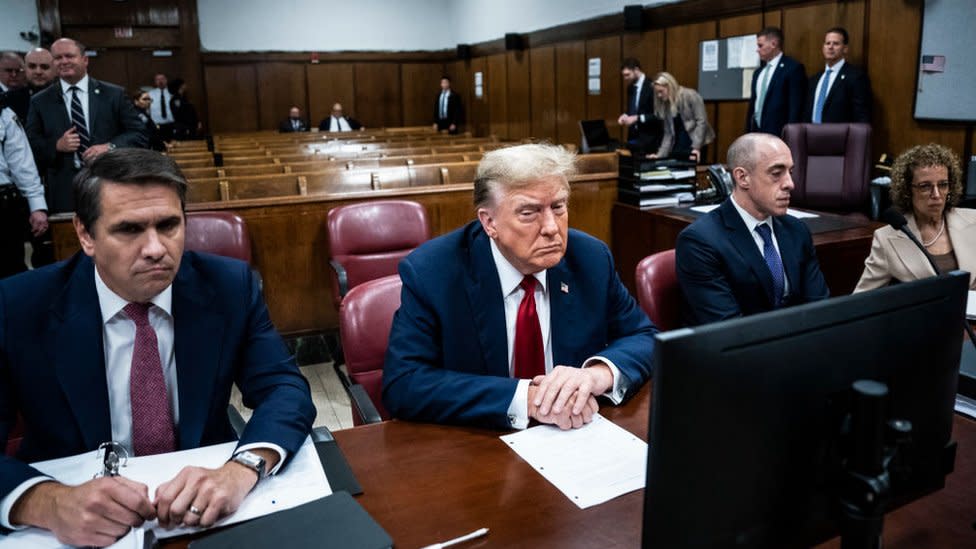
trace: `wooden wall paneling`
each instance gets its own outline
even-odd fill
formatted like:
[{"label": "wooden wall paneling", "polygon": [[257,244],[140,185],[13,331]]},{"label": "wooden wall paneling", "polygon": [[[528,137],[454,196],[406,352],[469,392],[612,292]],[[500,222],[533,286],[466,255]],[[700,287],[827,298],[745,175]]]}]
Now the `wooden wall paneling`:
[{"label": "wooden wall paneling", "polygon": [[341,102],[344,112],[371,127],[369,122],[363,121],[357,108],[354,81],[354,66],[350,63],[323,63],[305,65],[306,77],[308,84],[308,110],[307,114],[311,125],[317,127],[320,121],[331,115],[332,105],[336,102]]},{"label": "wooden wall paneling", "polygon": [[210,133],[210,128],[206,126],[209,110],[203,75],[203,65],[201,57],[199,35],[199,24],[196,0],[179,0],[179,30],[181,37],[179,52],[180,69],[177,73],[186,81],[188,92],[197,109],[198,116],[204,123],[204,131]]},{"label": "wooden wall paneling", "polygon": [[132,37],[121,38],[115,36],[113,27],[104,26],[92,27],[62,26],[63,35],[78,40],[90,48],[172,48],[180,46],[182,38],[178,27],[138,27],[133,29]]},{"label": "wooden wall paneling", "polygon": [[433,115],[434,104],[438,93],[440,79],[444,72],[444,67],[442,63],[402,63],[401,68],[401,93],[403,114],[402,115],[403,125],[408,126],[431,124]]},{"label": "wooden wall paneling", "polygon": [[53,40],[61,36],[61,17],[60,13],[59,0],[37,0],[37,7],[39,24],[39,28],[41,36],[41,46],[48,48]]},{"label": "wooden wall paneling", "polygon": [[126,58],[130,84],[127,89],[130,95],[135,93],[139,89],[143,87],[154,87],[154,76],[159,73],[165,74],[168,79],[183,78],[187,83],[187,96],[190,102],[195,106],[204,101],[204,91],[198,81],[194,82],[196,86],[192,86],[189,79],[184,77],[182,71],[183,66],[181,52],[177,50],[172,50],[173,55],[165,57],[156,57],[151,50],[128,50]]},{"label": "wooden wall paneling", "polygon": [[623,111],[624,103],[621,99],[624,93],[622,80],[619,69],[622,58],[621,51],[621,40],[619,35],[585,41],[587,67],[590,59],[598,57],[601,61],[601,71],[600,75],[601,89],[599,95],[590,95],[587,85],[586,106],[586,119],[604,119],[609,129],[616,125],[616,120]]},{"label": "wooden wall paneling", "polygon": [[508,90],[507,102],[508,122],[508,136],[513,139],[522,139],[533,137],[531,130],[532,109],[531,94],[530,51],[509,51],[506,55],[506,62]]},{"label": "wooden wall paneling", "polygon": [[[470,131],[476,132],[471,113],[473,94],[473,79],[471,67],[471,60],[456,60],[445,64],[445,73],[451,80],[452,90],[459,94],[462,100],[463,122],[460,132]],[[434,106],[439,90],[439,79],[437,86],[432,87],[428,107],[429,123],[433,123]]]},{"label": "wooden wall paneling", "polygon": [[179,26],[180,13],[178,0],[141,0],[137,2],[120,2],[116,0],[90,0],[83,2],[59,2],[61,24],[65,26],[79,25],[98,26]]},{"label": "wooden wall paneling", "polygon": [[[732,142],[743,133],[748,107],[748,99],[739,101],[728,101],[714,102],[716,109],[713,126],[716,133],[716,139],[710,147],[713,151],[710,155],[714,162],[725,163],[727,149]],[[718,21],[718,38],[754,34],[763,28],[763,17],[761,13],[755,13],[746,15],[723,18]]]},{"label": "wooden wall paneling", "polygon": [[[490,125],[487,82],[487,63],[485,57],[470,60],[466,65],[467,71],[466,77],[467,81],[466,85],[470,91],[466,107],[466,123],[467,129],[477,136],[487,136],[491,134]],[[477,72],[482,72],[484,96],[480,99],[475,96],[474,78]]]},{"label": "wooden wall paneling", "polygon": [[[664,29],[656,29],[648,31],[623,33],[621,40],[621,58],[634,57],[640,61],[643,71],[652,77],[658,72],[665,70],[665,56],[666,50]],[[626,103],[628,91],[620,76],[620,69],[619,64],[614,69],[620,83],[620,98],[621,114]],[[615,122],[609,126],[611,135],[615,135],[622,142],[626,142],[626,127],[618,126]]]},{"label": "wooden wall paneling", "polygon": [[822,50],[824,34],[827,29],[836,26],[844,26],[850,34],[849,51],[849,59],[853,64],[863,65],[863,48],[864,38],[861,30],[864,24],[864,5],[862,0],[852,0],[839,3],[817,3],[786,8],[783,11],[784,51],[805,65],[808,77],[822,70],[824,64]]},{"label": "wooden wall paneling", "polygon": [[555,50],[553,46],[545,46],[529,50],[530,72],[530,91],[531,113],[530,134],[536,138],[556,141],[556,105]]},{"label": "wooden wall paneling", "polygon": [[670,27],[665,30],[666,52],[665,67],[677,80],[683,86],[694,88],[698,88],[699,46],[701,41],[716,38],[717,26],[715,21],[702,22]]},{"label": "wooden wall paneling", "polygon": [[281,121],[288,117],[289,110],[293,104],[303,108],[307,103],[307,86],[304,67],[296,63],[269,62],[257,64],[257,79],[259,123],[259,129],[266,130],[276,130]]},{"label": "wooden wall paneling", "polygon": [[920,46],[923,3],[898,0],[870,0],[868,11],[870,16],[868,39],[868,72],[874,92],[873,127],[873,155],[877,157],[885,152],[895,156],[913,145],[935,142],[950,147],[961,155],[965,153],[965,128],[960,125],[916,121],[913,117],[914,98],[919,47]]},{"label": "wooden wall paneling", "polygon": [[400,63],[386,62],[379,63],[355,63],[354,68],[356,115],[361,123],[368,127],[376,127],[399,126],[403,125],[402,118],[400,71]]},{"label": "wooden wall paneling", "polygon": [[763,23],[762,27],[773,26],[778,27],[782,27],[782,10],[778,8],[766,10],[763,14]]},{"label": "wooden wall paneling", "polygon": [[586,111],[586,70],[585,45],[584,41],[575,41],[555,45],[556,101],[557,116],[556,135],[557,143],[580,143],[579,120],[585,119]]},{"label": "wooden wall paneling", "polygon": [[119,49],[99,49],[96,55],[88,58],[88,72],[93,78],[112,83],[130,89],[136,82],[130,77],[129,68],[128,51]]},{"label": "wooden wall paneling", "polygon": [[506,53],[487,56],[487,70],[484,76],[484,89],[487,101],[489,120],[489,131],[491,135],[496,135],[501,138],[509,138],[508,123],[509,119],[508,106],[508,89]]},{"label": "wooden wall paneling", "polygon": [[204,76],[209,114],[209,126],[213,132],[254,131],[258,129],[258,102],[255,69],[253,65],[213,65],[204,67]]}]

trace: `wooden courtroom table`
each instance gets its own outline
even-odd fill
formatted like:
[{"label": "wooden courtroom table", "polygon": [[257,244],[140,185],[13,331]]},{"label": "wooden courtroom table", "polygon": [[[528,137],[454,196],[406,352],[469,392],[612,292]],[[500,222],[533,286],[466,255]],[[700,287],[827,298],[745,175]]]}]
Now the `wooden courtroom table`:
[{"label": "wooden courtroom table", "polygon": [[[687,207],[643,209],[617,202],[612,208],[612,249],[617,268],[626,287],[635,295],[635,270],[638,263],[645,257],[654,253],[674,248],[678,233],[701,215],[690,211]],[[816,212],[821,217],[813,219],[802,219],[811,230],[820,266],[832,296],[846,295],[852,292],[863,271],[864,261],[869,254],[874,231],[884,224],[831,214]]]},{"label": "wooden courtroom table", "polygon": [[[581,511],[499,439],[500,432],[477,429],[392,421],[334,432],[335,437],[365,492],[356,499],[391,536],[397,548],[414,548],[460,536],[485,526],[491,530],[487,537],[463,545],[464,549],[487,547],[634,548],[641,544],[643,489]],[[959,444],[955,472],[947,477],[946,488],[890,513],[885,519],[885,548],[925,548],[976,547],[976,449],[976,422],[956,414],[953,435]],[[600,413],[646,441],[651,390],[645,389],[623,407],[603,407]],[[825,546],[840,547],[836,541]]]}]

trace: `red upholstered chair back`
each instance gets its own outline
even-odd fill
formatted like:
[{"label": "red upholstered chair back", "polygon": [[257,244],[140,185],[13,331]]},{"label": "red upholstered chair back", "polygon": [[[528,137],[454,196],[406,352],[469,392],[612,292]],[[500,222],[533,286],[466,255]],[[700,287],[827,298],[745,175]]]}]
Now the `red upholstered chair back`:
[{"label": "red upholstered chair back", "polygon": [[801,207],[840,212],[867,211],[869,201],[869,181],[871,164],[871,125],[863,123],[843,124],[788,124],[783,131],[783,140],[790,147],[794,162],[793,179],[796,186],[791,196],[791,205]]},{"label": "red upholstered chair back", "polygon": [[643,259],[636,267],[636,286],[639,304],[650,319],[660,330],[665,331],[682,327],[682,316],[683,298],[677,278],[675,264],[675,251],[671,249],[653,254]]},{"label": "red upholstered chair back", "polygon": [[[382,402],[382,384],[384,360],[394,314],[400,305],[401,280],[397,274],[365,282],[351,289],[342,301],[339,314],[339,328],[347,372],[352,382],[362,385],[384,420],[390,418]],[[354,413],[353,417],[356,424],[361,424],[360,416]]]},{"label": "red upholstered chair back", "polygon": [[19,448],[24,431],[22,421],[18,415],[17,420],[8,435],[5,447],[5,454],[8,456],[14,456]]},{"label": "red upholstered chair back", "polygon": [[233,212],[219,211],[198,211],[187,213],[185,250],[204,252],[239,259],[250,264],[252,259],[251,252],[251,244],[246,224],[242,218]]},{"label": "red upholstered chair back", "polygon": [[[327,216],[328,239],[331,260],[344,268],[346,278],[345,287],[346,292],[364,282],[396,273],[399,261],[431,236],[425,208],[414,201],[390,200],[356,203],[332,209]],[[331,271],[334,303],[338,306],[343,298],[340,282],[336,270]]]}]

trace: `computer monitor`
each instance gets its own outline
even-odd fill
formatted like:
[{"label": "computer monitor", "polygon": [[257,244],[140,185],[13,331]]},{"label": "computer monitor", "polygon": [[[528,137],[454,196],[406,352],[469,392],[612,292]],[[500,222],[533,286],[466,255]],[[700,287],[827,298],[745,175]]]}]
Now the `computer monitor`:
[{"label": "computer monitor", "polygon": [[848,409],[851,384],[865,378],[887,383],[889,416],[913,422],[912,447],[901,456],[909,466],[907,477],[892,477],[892,508],[944,487],[944,476],[951,471],[956,446],[950,441],[969,274],[957,271],[944,276],[698,327],[657,334],[642,547],[807,547],[838,534],[840,509],[835,496],[844,441],[839,433]]},{"label": "computer monitor", "polygon": [[610,137],[605,121],[601,119],[596,120],[583,120],[579,121],[582,139],[581,144],[581,153],[598,152],[602,151],[605,152],[613,151],[619,148],[620,143]]}]

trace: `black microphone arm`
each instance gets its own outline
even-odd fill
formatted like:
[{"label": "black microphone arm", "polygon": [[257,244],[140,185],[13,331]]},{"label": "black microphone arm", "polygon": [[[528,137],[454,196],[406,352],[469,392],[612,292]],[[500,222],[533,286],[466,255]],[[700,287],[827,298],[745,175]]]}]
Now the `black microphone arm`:
[{"label": "black microphone arm", "polygon": [[[899,230],[905,234],[919,249],[923,253],[935,272],[937,276],[942,274],[935,262],[933,257],[929,254],[925,247],[907,226],[907,219],[898,211],[894,207],[890,207],[881,214],[881,220],[891,225],[894,229]],[[976,346],[976,334],[965,315],[963,321],[964,328],[975,348]]]}]

